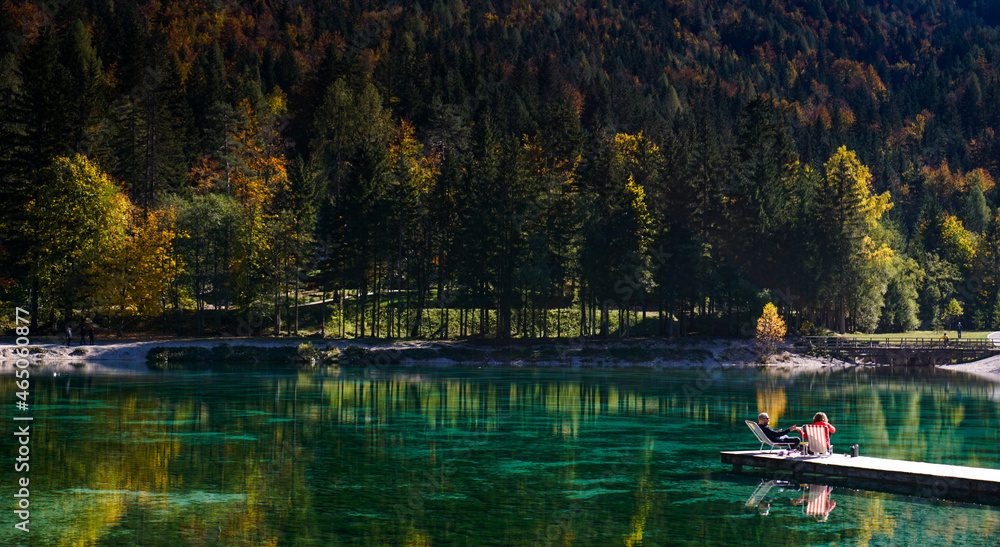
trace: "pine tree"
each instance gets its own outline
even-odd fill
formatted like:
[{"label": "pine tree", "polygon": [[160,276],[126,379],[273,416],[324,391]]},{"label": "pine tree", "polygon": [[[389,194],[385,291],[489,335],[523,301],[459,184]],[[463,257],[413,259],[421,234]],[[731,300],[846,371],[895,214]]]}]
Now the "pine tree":
[{"label": "pine tree", "polygon": [[977,183],[967,197],[963,213],[965,225],[971,232],[980,233],[986,228],[990,220],[990,210],[981,186]]},{"label": "pine tree", "polygon": [[[27,111],[22,79],[13,53],[7,53],[0,60],[0,109],[4,114],[0,121],[0,165],[5,166],[0,172],[0,203],[5,204],[0,209],[0,262],[0,284],[5,291],[9,288],[17,291],[18,301],[27,294],[25,259],[32,243],[29,234],[29,220],[25,215],[26,207],[30,197],[31,167],[28,161],[31,145],[27,138],[28,132],[27,121],[30,117]],[[8,300],[15,300],[10,294]]]},{"label": "pine tree", "polygon": [[[65,153],[71,142],[67,137],[73,133],[70,122],[72,118],[71,79],[69,72],[59,61],[58,39],[51,27],[45,27],[38,38],[27,47],[20,61],[24,102],[23,113],[24,135],[28,148],[24,155],[24,167],[27,171],[28,196],[47,191],[44,186],[49,183],[44,171],[58,155]],[[43,290],[42,282],[46,279],[39,270],[39,264],[31,264],[28,269],[31,281],[31,298],[30,309],[33,329],[38,317],[38,302]],[[34,248],[29,256],[35,256]],[[36,241],[32,247],[39,246]],[[11,113],[16,116],[17,110]]]},{"label": "pine tree", "polygon": [[317,206],[322,188],[317,176],[300,156],[292,163],[288,173],[288,184],[278,188],[272,207],[277,213],[278,221],[282,224],[281,231],[286,254],[290,263],[288,269],[294,282],[294,305],[293,330],[297,336],[299,327],[299,301],[301,284],[305,274],[304,270],[314,239]]},{"label": "pine tree", "polygon": [[107,98],[108,88],[103,69],[103,64],[92,43],[89,31],[81,20],[77,19],[70,25],[62,45],[62,64],[67,68],[73,92],[73,107],[70,112],[69,125],[72,131],[68,137],[74,150],[87,154],[101,129],[100,125],[107,113]]},{"label": "pine tree", "polygon": [[796,227],[793,223],[799,186],[799,164],[792,140],[778,112],[768,99],[757,98],[746,105],[735,134],[736,142],[735,156],[737,163],[733,170],[733,180],[727,192],[731,205],[726,216],[731,233],[740,233],[741,237],[728,239],[739,262],[757,282],[766,285],[785,282],[783,285],[771,285],[783,289],[789,286],[789,260],[781,255]]},{"label": "pine tree", "polygon": [[872,248],[873,243],[870,234],[880,218],[891,206],[888,193],[873,195],[870,188],[871,175],[869,170],[857,160],[855,153],[841,146],[826,164],[822,185],[817,201],[816,221],[820,227],[818,241],[821,257],[824,300],[835,310],[838,331],[847,332],[846,320],[849,310],[863,291],[866,284],[872,281],[871,274],[867,269],[871,264],[872,252],[878,252],[878,248]]}]

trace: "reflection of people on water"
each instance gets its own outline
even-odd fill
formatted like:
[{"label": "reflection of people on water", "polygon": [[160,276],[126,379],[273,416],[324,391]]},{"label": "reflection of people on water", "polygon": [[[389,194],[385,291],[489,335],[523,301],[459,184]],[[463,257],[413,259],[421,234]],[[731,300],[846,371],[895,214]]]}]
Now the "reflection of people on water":
[{"label": "reflection of people on water", "polygon": [[762,516],[768,516],[771,508],[770,501],[766,501],[767,497],[775,487],[778,494],[783,491],[792,484],[782,480],[769,480],[760,484],[746,501],[745,506],[749,508],[752,507],[757,509],[758,513]]},{"label": "reflection of people on water", "polygon": [[832,487],[825,485],[809,484],[806,491],[801,498],[792,502],[797,506],[805,504],[805,514],[815,516],[818,522],[824,522],[828,520],[829,515],[836,506],[836,502],[831,499]]}]

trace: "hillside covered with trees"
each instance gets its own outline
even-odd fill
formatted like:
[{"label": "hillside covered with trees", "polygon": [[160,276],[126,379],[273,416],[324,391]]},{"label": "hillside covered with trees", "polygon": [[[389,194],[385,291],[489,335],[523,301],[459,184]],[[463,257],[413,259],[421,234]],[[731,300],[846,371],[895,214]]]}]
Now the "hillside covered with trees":
[{"label": "hillside covered with trees", "polygon": [[1000,329],[1000,73],[1000,3],[990,1],[788,0],[523,0],[402,2],[6,0],[0,13],[0,300],[31,306],[33,321],[53,326],[84,313],[124,327],[186,314],[192,333],[219,333],[220,314],[262,313],[271,332],[295,331],[302,294],[333,299],[339,334],[392,337],[750,334],[765,302],[775,302],[793,331],[899,331],[963,321],[967,329]]}]

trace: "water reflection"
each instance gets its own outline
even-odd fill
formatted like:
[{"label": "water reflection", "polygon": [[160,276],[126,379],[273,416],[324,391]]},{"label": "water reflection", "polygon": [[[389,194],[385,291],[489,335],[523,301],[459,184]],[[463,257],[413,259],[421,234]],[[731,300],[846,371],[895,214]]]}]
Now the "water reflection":
[{"label": "water reflection", "polygon": [[832,497],[833,487],[821,484],[796,484],[788,481],[772,479],[762,482],[745,502],[745,506],[752,509],[762,516],[769,516],[772,511],[772,505],[779,506],[789,504],[794,507],[799,507],[805,515],[813,516],[817,522],[826,522],[837,504]]},{"label": "water reflection", "polygon": [[[929,524],[958,519],[972,524],[952,544],[976,544],[997,530],[998,514],[988,508],[939,506],[878,493],[848,494],[804,486],[775,483],[762,493],[728,477],[717,459],[719,450],[758,447],[742,422],[763,410],[780,412],[784,423],[799,423],[825,408],[838,428],[838,445],[860,443],[864,454],[1000,467],[996,446],[1000,409],[987,384],[957,375],[905,376],[878,370],[787,376],[751,371],[605,371],[528,369],[456,370],[389,369],[378,375],[351,372],[273,374],[254,368],[239,374],[36,375],[34,407],[38,426],[31,471],[33,515],[40,544],[96,545],[109,543],[231,545],[318,543],[383,544],[491,543],[496,544],[742,544],[746,538],[807,544],[887,544],[902,525],[933,532]],[[13,400],[12,382],[0,382],[0,399]],[[802,527],[802,515],[825,520],[822,526]],[[10,454],[11,440],[4,438],[0,449]],[[0,544],[11,538],[0,530]]]},{"label": "water reflection", "polygon": [[796,500],[792,501],[792,505],[801,506],[805,514],[815,517],[818,522],[826,522],[830,514],[836,506],[836,502],[832,498],[832,487],[826,485],[814,484],[803,485],[804,492],[801,497]]},{"label": "water reflection", "polygon": [[754,510],[763,516],[769,515],[771,504],[777,494],[793,489],[798,490],[798,486],[788,481],[772,479],[764,481],[756,487],[751,495],[745,503],[745,506]]}]

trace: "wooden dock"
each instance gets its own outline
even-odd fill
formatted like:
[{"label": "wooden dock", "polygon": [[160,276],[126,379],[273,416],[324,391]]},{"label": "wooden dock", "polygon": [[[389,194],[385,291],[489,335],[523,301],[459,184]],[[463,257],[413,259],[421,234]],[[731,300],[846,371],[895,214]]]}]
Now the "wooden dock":
[{"label": "wooden dock", "polygon": [[823,337],[802,337],[795,342],[796,351],[814,353],[838,354],[851,361],[900,366],[923,366],[969,362],[1000,354],[1000,343],[996,340],[987,338],[955,339],[946,342],[941,338],[888,338],[884,339],[827,336]]},{"label": "wooden dock", "polygon": [[791,472],[798,477],[805,474],[853,479],[910,486],[937,497],[949,497],[957,494],[969,498],[985,501],[1000,498],[1000,469],[991,469],[886,459],[861,456],[854,457],[837,453],[828,457],[804,456],[778,456],[776,452],[753,451],[721,451],[721,463],[733,465],[734,470],[739,471],[744,466]]}]

